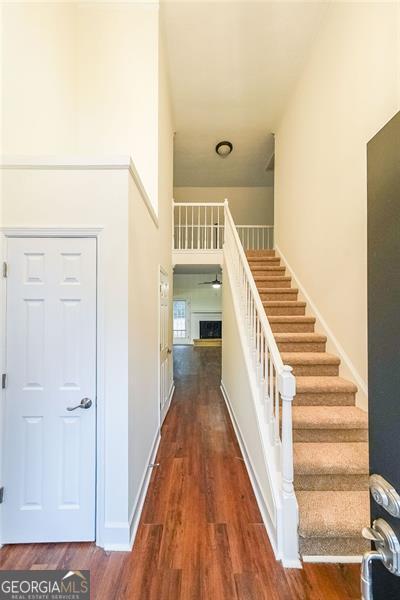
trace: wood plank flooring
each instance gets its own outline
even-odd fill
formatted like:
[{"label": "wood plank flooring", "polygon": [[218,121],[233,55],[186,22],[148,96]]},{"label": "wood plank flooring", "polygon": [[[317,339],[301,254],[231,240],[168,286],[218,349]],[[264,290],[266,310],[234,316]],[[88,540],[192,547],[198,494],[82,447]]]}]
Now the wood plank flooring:
[{"label": "wood plank flooring", "polygon": [[37,569],[44,568],[91,569],[92,599],[99,600],[308,600],[359,600],[359,565],[305,565],[303,570],[285,570],[275,561],[252,490],[236,438],[219,389],[220,378],[221,352],[219,348],[175,347],[174,354],[176,390],[172,406],[164,424],[157,461],[161,465],[154,470],[134,548],[131,553],[107,553],[92,544],[43,544],[6,546],[0,550],[0,569]]}]

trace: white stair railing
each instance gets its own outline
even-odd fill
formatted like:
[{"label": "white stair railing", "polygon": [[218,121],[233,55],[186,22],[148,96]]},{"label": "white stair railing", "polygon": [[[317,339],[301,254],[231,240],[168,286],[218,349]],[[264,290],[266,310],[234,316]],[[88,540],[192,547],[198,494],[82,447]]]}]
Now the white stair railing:
[{"label": "white stair railing", "polygon": [[253,372],[259,394],[258,401],[262,403],[266,419],[267,437],[273,450],[267,458],[267,461],[274,461],[272,472],[279,474],[278,488],[280,497],[278,501],[281,513],[277,519],[279,554],[285,565],[295,564],[298,559],[298,509],[293,482],[292,400],[295,395],[295,378],[292,373],[292,368],[283,364],[280,354],[251,271],[236,227],[226,200],[225,205],[225,234],[224,257],[226,265],[235,280],[233,293],[239,295],[242,317],[246,325],[247,340],[253,367]]},{"label": "white stair railing", "polygon": [[[173,238],[173,249],[177,251],[217,251],[222,250],[224,241],[225,215],[224,210],[224,203],[205,203],[173,202],[172,220]],[[273,235],[274,229],[273,225],[236,225],[239,237],[245,250],[260,250],[273,248]]]},{"label": "white stair railing", "polygon": [[224,203],[195,203],[173,202],[173,249],[180,251],[215,251],[222,250],[224,241]]},{"label": "white stair railing", "polygon": [[274,244],[273,235],[274,229],[274,225],[235,225],[241,242],[245,250],[257,250],[272,249]]}]

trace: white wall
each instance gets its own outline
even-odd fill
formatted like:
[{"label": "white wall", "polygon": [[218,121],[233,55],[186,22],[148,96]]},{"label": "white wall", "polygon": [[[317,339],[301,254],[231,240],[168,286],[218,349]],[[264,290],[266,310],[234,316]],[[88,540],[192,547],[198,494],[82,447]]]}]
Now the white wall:
[{"label": "white wall", "polygon": [[79,4],[76,9],[77,72],[78,111],[77,116],[78,152],[86,155],[103,154],[130,154],[153,205],[157,208],[158,104],[158,3],[90,2]]},{"label": "white wall", "polygon": [[76,125],[75,116],[77,95],[76,80],[75,9],[73,3],[4,2],[1,6],[2,18],[1,44],[2,48],[2,147],[3,153],[9,155],[69,154],[74,152],[76,143]]},{"label": "white wall", "polygon": [[[172,348],[172,263],[171,246],[172,242],[171,219],[172,180],[173,166],[173,130],[169,98],[168,79],[161,44],[160,51],[158,122],[158,180],[159,212],[158,227],[153,221],[132,180],[130,180],[129,197],[129,354],[129,506],[131,533],[136,524],[138,494],[141,490],[142,478],[150,473],[148,466],[152,450],[159,434],[159,393],[160,387],[158,377],[160,355],[159,350],[159,280],[160,266],[170,277],[170,299],[171,305],[169,331],[169,343]],[[172,355],[169,355],[169,385],[172,386],[173,372]]]},{"label": "white wall", "polygon": [[51,155],[55,154],[92,156],[131,155],[153,206],[157,209],[158,201],[157,167],[158,157],[158,66],[159,7],[157,3],[95,2],[22,2],[18,3],[3,3],[3,68],[4,72],[3,99],[3,152],[7,155]]},{"label": "white wall", "polygon": [[227,198],[229,202],[230,209],[236,224],[264,224],[269,225],[274,223],[274,192],[273,187],[174,187],[174,198],[176,202],[223,202]]},{"label": "white wall", "polygon": [[315,304],[333,335],[348,358],[347,366],[357,383],[366,390],[367,370],[367,258],[366,235],[367,205],[366,143],[400,108],[399,82],[400,64],[400,5],[392,3],[338,3],[331,6],[325,23],[314,46],[308,63],[276,133],[276,172],[275,193],[276,243]]},{"label": "white wall", "polygon": [[222,356],[222,385],[227,397],[242,439],[246,447],[246,452],[259,488],[258,500],[264,508],[262,517],[271,521],[272,529],[267,533],[271,534],[277,525],[276,507],[265,459],[262,440],[260,434],[257,414],[254,406],[253,395],[254,391],[252,387],[242,341],[246,346],[246,341],[241,338],[237,317],[235,312],[232,294],[232,283],[226,268],[222,298],[223,306],[224,324]]},{"label": "white wall", "polygon": [[[192,344],[194,339],[199,337],[199,318],[202,314],[205,320],[207,313],[210,318],[209,320],[222,320],[222,288],[215,289],[207,285],[199,285],[205,281],[210,281],[215,278],[215,274],[206,273],[202,274],[174,274],[173,279],[173,295],[174,299],[186,300],[188,304],[188,310],[190,314],[189,319],[190,328],[188,342]],[[175,343],[182,343],[182,340],[177,339]],[[220,279],[223,276],[219,275]]]},{"label": "white wall", "polygon": [[[3,141],[6,155],[30,156],[29,164],[35,163],[38,157],[51,154],[55,163],[74,162],[83,150],[89,158],[79,158],[82,168],[16,168],[3,171],[3,224],[9,226],[103,226],[101,249],[104,266],[104,396],[98,402],[105,407],[105,516],[105,535],[101,541],[109,548],[127,548],[136,524],[140,486],[148,472],[149,456],[159,431],[158,277],[160,266],[169,274],[172,300],[171,223],[173,133],[166,68],[162,48],[159,43],[158,6],[153,2],[132,3],[21,3],[16,11],[8,7],[4,10],[6,38],[4,45],[6,70],[10,77],[15,65],[22,78],[5,91],[3,120],[7,119],[9,127]],[[100,156],[117,155],[131,153],[145,188],[144,192],[126,169],[103,169]],[[24,71],[24,62],[41,70],[40,87],[35,88],[35,76]],[[73,59],[74,76],[60,68],[60,56]],[[53,84],[66,94],[59,100],[51,89]],[[147,205],[158,205],[158,219]],[[21,36],[30,26],[33,31],[30,36]],[[42,26],[48,35],[41,42]],[[18,85],[23,89],[17,101]],[[172,318],[169,337],[172,345]],[[169,376],[172,384],[172,360]],[[47,104],[57,103],[57,110]],[[65,154],[75,156],[65,161]],[[98,168],[87,167],[99,162]],[[127,165],[125,155],[120,162]]]}]

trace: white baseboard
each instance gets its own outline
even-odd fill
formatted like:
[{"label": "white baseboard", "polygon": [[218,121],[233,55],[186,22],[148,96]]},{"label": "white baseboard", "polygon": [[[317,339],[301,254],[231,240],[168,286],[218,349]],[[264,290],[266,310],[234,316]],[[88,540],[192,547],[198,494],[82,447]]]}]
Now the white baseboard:
[{"label": "white baseboard", "polygon": [[242,453],[249,477],[256,499],[272,548],[277,559],[279,559],[279,555],[277,550],[276,539],[274,532],[274,527],[271,520],[267,506],[264,500],[262,492],[254,469],[243,437],[237,420],[226,389],[222,380],[220,388],[224,398],[231,421]]},{"label": "white baseboard", "polygon": [[328,351],[330,345],[332,352],[338,355],[341,360],[340,370],[343,376],[350,379],[357,385],[358,389],[356,404],[364,410],[367,410],[368,404],[368,387],[366,382],[361,376],[342,346],[321,314],[316,305],[306,291],[304,287],[294,272],[283,253],[277,245],[275,245],[276,251],[281,258],[288,270],[296,287],[298,288],[303,300],[307,302],[307,307],[312,316],[316,317],[317,321],[317,326],[321,333],[325,334],[328,339]]},{"label": "white baseboard", "polygon": [[131,551],[133,546],[139,522],[147,492],[151,476],[152,469],[149,465],[154,462],[158,449],[160,441],[160,432],[158,429],[149,454],[146,468],[143,474],[139,490],[132,508],[128,522],[124,523],[116,523],[114,522],[106,523],[105,528],[104,537],[105,541],[103,546],[105,551]]},{"label": "white baseboard", "polygon": [[171,384],[165,409],[161,415],[161,420],[160,427],[161,427],[167,415],[171,405],[172,400],[175,390],[175,384],[172,380]]},{"label": "white baseboard", "polygon": [[302,557],[303,562],[310,563],[344,563],[349,564],[358,563],[358,564],[362,562],[362,556],[360,555],[351,556],[347,555],[329,556],[320,556],[318,555],[314,556],[311,555],[307,556]]}]

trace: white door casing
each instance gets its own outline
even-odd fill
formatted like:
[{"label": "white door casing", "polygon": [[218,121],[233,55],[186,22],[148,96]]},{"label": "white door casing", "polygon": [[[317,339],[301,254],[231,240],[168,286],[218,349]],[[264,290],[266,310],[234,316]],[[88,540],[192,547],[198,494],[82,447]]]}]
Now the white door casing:
[{"label": "white door casing", "polygon": [[[96,395],[96,240],[92,238],[18,238],[8,238],[7,316],[6,321],[6,365],[4,466],[3,543],[74,541],[89,541],[95,539]],[[89,398],[93,404],[87,409],[66,410],[80,404],[83,398]]]},{"label": "white door casing", "polygon": [[170,315],[169,292],[169,280],[167,274],[160,268],[160,330],[159,334],[160,344],[160,424],[162,424],[168,409],[168,404],[170,392],[169,362],[171,351],[169,347],[169,321]]}]

